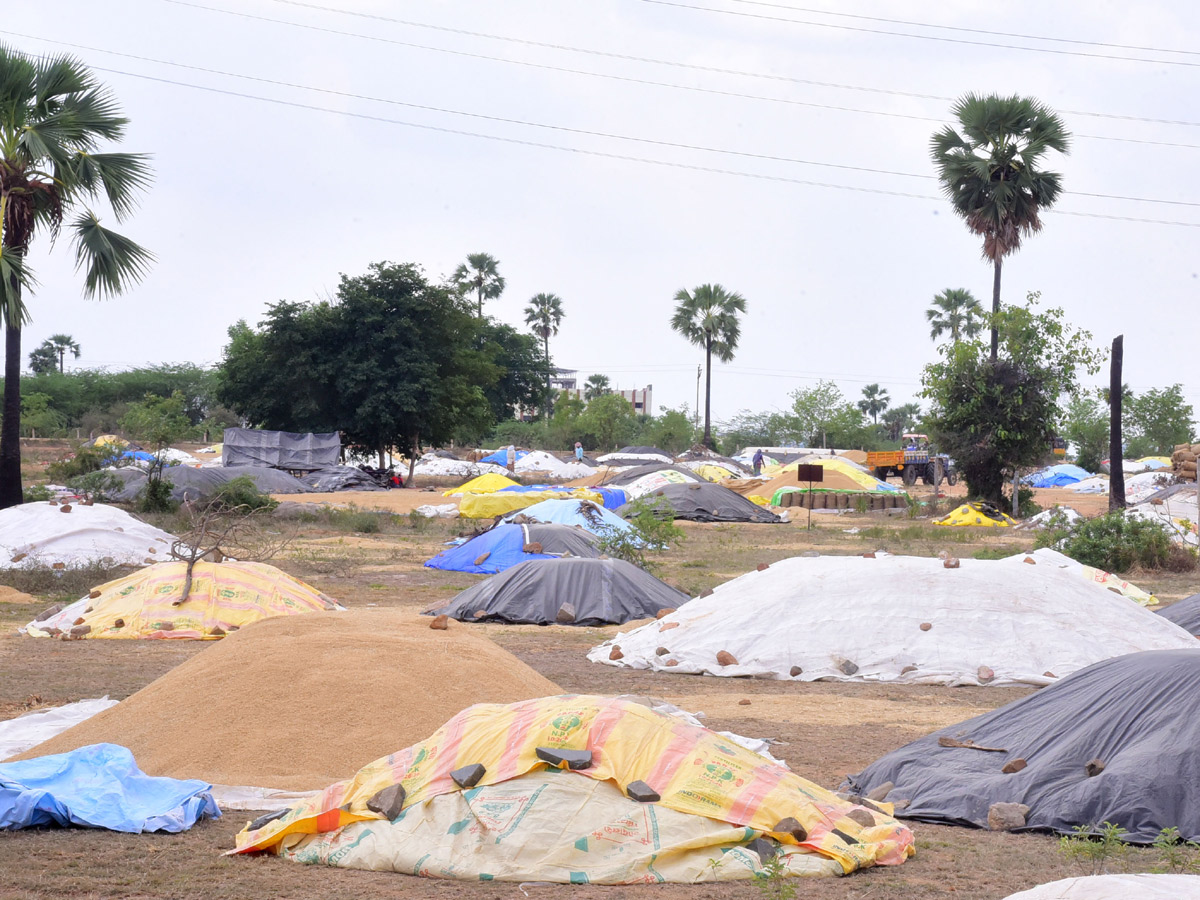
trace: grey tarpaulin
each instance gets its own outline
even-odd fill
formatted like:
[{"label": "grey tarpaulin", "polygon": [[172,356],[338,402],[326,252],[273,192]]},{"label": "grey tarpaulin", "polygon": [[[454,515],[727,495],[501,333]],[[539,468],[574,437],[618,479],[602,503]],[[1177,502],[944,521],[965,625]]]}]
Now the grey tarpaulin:
[{"label": "grey tarpaulin", "polygon": [[340,460],[340,439],[338,433],[296,433],[238,428],[226,428],[224,434],[222,466],[253,466],[297,470],[312,470],[339,465]]},{"label": "grey tarpaulin", "polygon": [[1155,612],[1194,635],[1200,636],[1200,592],[1185,599],[1181,600]]},{"label": "grey tarpaulin", "polygon": [[333,466],[308,472],[299,479],[308,490],[315,492],[330,492],[356,490],[386,490],[369,475],[357,468],[346,466]]},{"label": "grey tarpaulin", "polygon": [[[671,484],[644,495],[643,499],[652,499],[657,496],[663,497],[672,509],[676,518],[680,519],[707,522],[736,522],[777,523],[784,520],[728,488],[717,484],[704,482],[688,484]],[[629,503],[616,510],[618,515],[626,516],[631,510]]]},{"label": "grey tarpaulin", "polygon": [[431,615],[445,614],[463,621],[495,621],[511,624],[567,624],[591,626],[624,623],[632,620],[653,617],[661,610],[677,608],[689,599],[687,595],[664,583],[631,563],[615,559],[583,559],[565,558],[532,560],[521,563],[460,593],[442,608],[426,611]]},{"label": "grey tarpaulin", "polygon": [[[1128,832],[1128,841],[1151,843],[1162,828],[1177,827],[1185,840],[1200,840],[1200,653],[1187,650],[1160,650],[1130,654],[1096,663],[1048,687],[991,712],[931,734],[890,753],[848,779],[847,787],[861,795],[892,781],[887,802],[908,801],[896,814],[923,821],[986,827],[989,806],[999,801],[1028,804],[1027,828],[1068,833],[1078,825],[1118,824]],[[1005,750],[1001,753],[939,746],[939,737]],[[1020,757],[1028,766],[1014,774],[1003,774],[1002,766]],[[1105,764],[1101,773],[1090,777],[1084,767],[1095,759]]]},{"label": "grey tarpaulin", "polygon": [[[299,480],[286,472],[250,466],[201,468],[178,466],[163,470],[163,480],[172,483],[172,497],[176,500],[195,500],[210,496],[233,479],[244,476],[250,478],[261,492],[275,494],[304,493],[308,490]],[[125,482],[125,487],[113,496],[114,501],[127,502],[133,501],[146,485],[147,478],[145,473],[134,469],[118,469],[115,474]]]},{"label": "grey tarpaulin", "polygon": [[686,477],[688,481],[699,483],[706,481],[700,475],[685,467],[659,463],[638,465],[621,472],[616,476],[604,482],[604,486],[618,487],[632,483],[646,475],[667,470],[674,471]]}]

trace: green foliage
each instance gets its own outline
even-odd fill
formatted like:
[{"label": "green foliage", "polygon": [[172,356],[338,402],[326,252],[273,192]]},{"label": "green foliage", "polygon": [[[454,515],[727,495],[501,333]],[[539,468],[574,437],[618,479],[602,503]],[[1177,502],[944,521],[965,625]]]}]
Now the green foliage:
[{"label": "green foliage", "polygon": [[1109,412],[1106,404],[1102,404],[1097,397],[1081,393],[1072,398],[1067,410],[1065,425],[1061,436],[1077,447],[1076,464],[1090,472],[1099,472],[1101,461],[1109,456]]},{"label": "green foliage", "polygon": [[691,291],[680,289],[674,296],[676,306],[670,323],[672,328],[689,341],[705,351],[705,415],[703,444],[711,448],[711,377],[713,356],[725,363],[732,361],[740,338],[740,316],[746,313],[746,300],[739,293],[727,291],[721,284],[703,284]]},{"label": "green foliage", "polygon": [[[535,336],[521,333],[511,326],[486,319],[478,323],[481,336],[480,351],[495,369],[495,379],[482,387],[490,411],[490,421],[480,422],[483,426],[512,420],[514,409],[532,410],[546,403],[548,387],[546,377],[550,360]],[[466,443],[478,442],[468,439]]]},{"label": "green foliage", "polygon": [[1129,458],[1136,458],[1152,455],[1170,455],[1175,445],[1190,442],[1194,432],[1193,407],[1184,400],[1180,383],[1165,389],[1151,389],[1131,398],[1123,409],[1123,428],[1126,439],[1126,453]]},{"label": "green foliage", "polygon": [[754,885],[760,896],[766,900],[794,900],[798,896],[797,889],[789,877],[785,859],[782,854],[777,852],[769,859],[763,863],[762,871],[755,875]]},{"label": "green foliage", "polygon": [[[1024,519],[1035,515],[1041,512],[1043,507],[1035,501],[1035,491],[1028,486],[1020,485],[1018,489],[1017,500],[1017,511],[1016,518]],[[1011,487],[1006,496],[1006,505],[1003,509],[1007,512],[1011,512],[1012,506]]]},{"label": "green foliage", "polygon": [[858,402],[857,406],[863,416],[871,416],[873,423],[878,423],[879,415],[885,411],[891,402],[887,389],[882,389],[878,383],[865,386],[862,391],[864,399]]},{"label": "green foliage", "polygon": [[54,495],[45,484],[37,484],[23,489],[23,499],[25,503],[48,501],[54,498]]},{"label": "green foliage", "polygon": [[635,435],[638,425],[637,417],[630,402],[621,395],[611,393],[600,396],[588,403],[586,408],[579,417],[577,424],[586,440],[581,440],[588,446],[603,450],[616,449],[626,444]]},{"label": "green foliage", "polygon": [[66,485],[78,495],[96,502],[108,502],[124,488],[124,483],[113,472],[101,470],[90,472],[73,477],[66,481]]},{"label": "green foliage", "polygon": [[1075,826],[1072,834],[1060,836],[1058,842],[1059,853],[1085,876],[1100,875],[1113,871],[1126,871],[1130,848],[1124,841],[1125,829],[1110,822],[1104,822],[1098,829],[1090,825]]},{"label": "green foliage", "polygon": [[505,279],[499,273],[497,260],[488,253],[468,253],[467,261],[456,268],[450,279],[452,287],[462,298],[469,298],[473,295],[476,301],[478,318],[483,319],[482,307],[484,300],[496,299],[501,295],[506,285]]},{"label": "green foliage", "polygon": [[1178,827],[1163,828],[1152,845],[1159,857],[1159,863],[1153,868],[1157,872],[1167,874],[1188,874],[1200,871],[1200,844],[1193,841],[1182,841]]},{"label": "green foliage", "polygon": [[164,474],[164,467],[161,459],[157,459],[150,467],[147,473],[147,483],[138,494],[134,505],[139,512],[148,513],[171,513],[179,509],[179,502],[173,498],[172,493],[173,483]]},{"label": "green foliage", "polygon": [[864,446],[871,442],[873,430],[864,420],[863,411],[847,401],[835,382],[828,380],[819,380],[813,388],[796,390],[791,393],[794,432],[802,446],[851,448]]},{"label": "green foliage", "polygon": [[722,448],[727,455],[733,455],[743,448],[754,446],[783,446],[795,439],[796,430],[794,421],[785,414],[777,412],[762,412],[756,413],[749,410],[742,410],[721,426]]},{"label": "green foliage", "polygon": [[47,340],[29,353],[29,368],[36,376],[58,372],[58,356]]},{"label": "green foliage", "polygon": [[73,479],[102,469],[108,462],[110,452],[94,446],[84,446],[77,449],[73,457],[53,462],[47,466],[47,475],[52,481],[67,484]]},{"label": "green foliage", "polygon": [[483,442],[487,446],[511,446],[541,448],[548,446],[546,423],[541,421],[527,422],[510,419],[497,423]]},{"label": "green foliage", "polygon": [[1037,531],[1035,539],[1036,548],[1049,547],[1059,550],[1071,533],[1072,526],[1065,512],[1061,508],[1056,506],[1052,510],[1048,518]]},{"label": "green foliage", "polygon": [[[1114,511],[1102,516],[1078,522],[1062,539],[1057,548],[1080,563],[1111,572],[1124,573],[1135,567],[1150,570],[1190,571],[1196,568],[1196,552],[1174,543],[1170,532],[1158,522],[1127,516],[1122,511]],[[1048,540],[1043,535],[1038,540]]]},{"label": "green foliage", "polygon": [[611,383],[608,376],[600,373],[596,373],[589,375],[584,386],[584,395],[583,399],[588,402],[611,391]]},{"label": "green foliage", "polygon": [[1029,294],[1026,306],[1009,306],[992,318],[1002,338],[998,359],[990,360],[987,346],[977,339],[940,346],[941,361],[926,366],[923,373],[923,395],[933,403],[926,422],[938,447],[955,459],[968,487],[969,496],[1002,504],[1006,473],[1039,462],[1051,442],[1054,423],[1060,418],[1059,396],[1078,393],[1078,372],[1096,373],[1103,357],[1089,346],[1090,333],[1076,330],[1066,323],[1061,308],[1037,312],[1038,293]]},{"label": "green foliage", "polygon": [[686,404],[679,409],[662,409],[658,417],[649,418],[642,429],[640,438],[645,444],[657,447],[673,454],[683,453],[696,443],[696,430]]},{"label": "green foliage", "polygon": [[39,392],[30,392],[21,398],[20,428],[24,434],[34,434],[44,437],[62,435],[66,425],[66,419],[59,411],[52,408],[50,395]]},{"label": "green foliage", "polygon": [[931,329],[931,340],[937,341],[943,333],[948,333],[951,342],[956,342],[964,338],[973,339],[980,333],[985,315],[983,308],[978,300],[966,289],[946,289],[934,297],[931,307],[926,310],[925,314]]},{"label": "green foliage", "polygon": [[185,398],[181,392],[175,391],[169,398],[149,394],[141,401],[131,404],[120,422],[124,431],[140,443],[162,449],[183,438],[193,429],[185,411]]},{"label": "green foliage", "polygon": [[606,529],[602,535],[599,546],[603,554],[630,562],[648,571],[654,571],[658,566],[646,554],[666,552],[673,543],[677,543],[685,538],[685,532],[674,524],[673,510],[661,496],[639,497],[630,502],[630,508],[626,518],[631,527],[627,530]]},{"label": "green foliage", "polygon": [[249,476],[239,476],[221,486],[208,501],[208,506],[217,506],[229,509],[240,509],[250,512],[261,510],[272,510],[280,504],[269,495],[261,491]]},{"label": "green foliage", "polygon": [[904,433],[916,431],[921,413],[919,403],[907,403],[887,410],[882,416],[882,422],[887,439],[894,442],[900,441]]}]

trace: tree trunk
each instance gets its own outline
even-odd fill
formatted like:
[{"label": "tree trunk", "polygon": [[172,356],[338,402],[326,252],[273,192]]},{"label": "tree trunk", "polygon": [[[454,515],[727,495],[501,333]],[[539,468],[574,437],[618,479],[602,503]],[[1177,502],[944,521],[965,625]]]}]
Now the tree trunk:
[{"label": "tree trunk", "polygon": [[21,477],[20,438],[20,418],[21,402],[20,389],[21,329],[10,324],[5,329],[5,370],[3,405],[3,417],[0,423],[0,510],[23,503],[23,496]]},{"label": "tree trunk", "polygon": [[544,335],[544,351],[547,363],[546,389],[547,391],[544,403],[544,411],[547,422],[551,416],[551,381],[552,375],[550,359],[548,349],[548,335]]},{"label": "tree trunk", "polygon": [[1125,486],[1123,473],[1122,410],[1122,388],[1123,334],[1113,339],[1110,372],[1110,443],[1109,454],[1110,476],[1109,511],[1126,508]]},{"label": "tree trunk", "polygon": [[711,425],[711,346],[712,340],[710,335],[706,340],[706,367],[705,390],[705,425],[703,443],[706,448],[712,450]]},{"label": "tree trunk", "polygon": [[1002,258],[998,257],[994,262],[994,274],[992,308],[993,319],[991,327],[991,359],[994,363],[998,357],[998,324],[995,317],[999,315],[1000,307],[1001,273]]}]

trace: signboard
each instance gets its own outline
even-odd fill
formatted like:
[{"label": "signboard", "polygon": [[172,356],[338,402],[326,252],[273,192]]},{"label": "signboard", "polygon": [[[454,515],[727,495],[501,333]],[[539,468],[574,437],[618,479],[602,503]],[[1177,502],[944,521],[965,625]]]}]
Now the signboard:
[{"label": "signboard", "polygon": [[814,483],[823,482],[824,467],[813,464],[799,464],[797,467],[797,480],[803,482],[810,482]]}]

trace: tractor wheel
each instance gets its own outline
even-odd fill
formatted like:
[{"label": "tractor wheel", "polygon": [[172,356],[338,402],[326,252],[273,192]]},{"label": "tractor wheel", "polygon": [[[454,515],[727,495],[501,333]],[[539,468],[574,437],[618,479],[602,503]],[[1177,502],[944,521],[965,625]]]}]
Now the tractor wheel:
[{"label": "tractor wheel", "polygon": [[957,473],[951,470],[946,477],[946,483],[950,486],[954,486],[957,481]]},{"label": "tractor wheel", "polygon": [[918,474],[915,466],[911,465],[906,465],[901,472],[903,483],[907,486],[911,486],[915,484]]},{"label": "tractor wheel", "polygon": [[874,470],[875,477],[886,483],[889,475],[889,469],[886,467],[879,467]]}]

